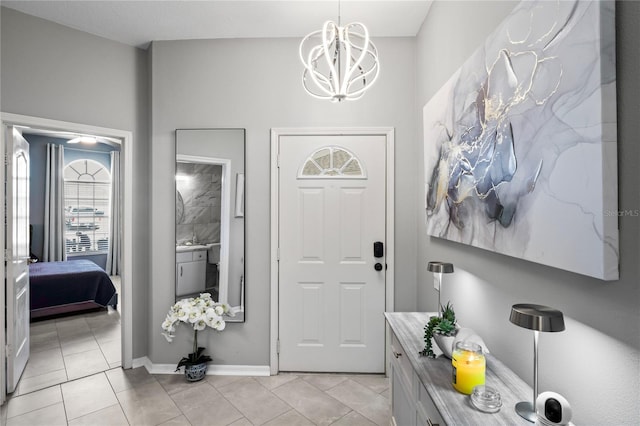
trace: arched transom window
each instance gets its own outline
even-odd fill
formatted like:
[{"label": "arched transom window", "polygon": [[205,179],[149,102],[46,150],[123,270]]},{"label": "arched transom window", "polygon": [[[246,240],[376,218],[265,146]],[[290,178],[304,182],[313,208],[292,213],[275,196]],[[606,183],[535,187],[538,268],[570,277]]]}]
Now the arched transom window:
[{"label": "arched transom window", "polygon": [[310,155],[303,164],[298,174],[298,178],[366,178],[364,168],[360,160],[351,152],[341,147],[335,146],[330,146],[319,149]]}]

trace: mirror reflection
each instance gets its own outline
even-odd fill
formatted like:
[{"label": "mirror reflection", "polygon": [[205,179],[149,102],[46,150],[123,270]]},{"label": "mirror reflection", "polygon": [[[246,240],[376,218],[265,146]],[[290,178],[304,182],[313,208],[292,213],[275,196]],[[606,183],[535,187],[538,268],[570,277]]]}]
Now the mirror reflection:
[{"label": "mirror reflection", "polygon": [[245,129],[178,129],[176,133],[175,218],[176,279],[175,292],[176,300],[199,295],[203,292],[211,293],[213,300],[230,304],[234,316],[224,320],[243,322],[245,309],[244,298],[245,285],[244,250],[244,207]]}]

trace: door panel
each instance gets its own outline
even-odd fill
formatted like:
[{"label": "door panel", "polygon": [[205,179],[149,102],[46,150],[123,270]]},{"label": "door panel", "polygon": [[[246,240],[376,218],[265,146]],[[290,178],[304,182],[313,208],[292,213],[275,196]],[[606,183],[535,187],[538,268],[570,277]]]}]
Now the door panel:
[{"label": "door panel", "polygon": [[340,343],[342,347],[357,345],[363,346],[366,344],[365,321],[364,316],[366,312],[365,306],[366,300],[366,284],[362,283],[341,283],[340,291],[340,322],[339,326],[341,338]]},{"label": "door panel", "polygon": [[278,243],[280,248],[279,279],[279,368],[283,371],[366,372],[384,372],[385,346],[384,310],[385,306],[385,270],[375,271],[375,262],[385,263],[385,258],[373,258],[373,242],[386,240],[386,138],[382,136],[342,135],[326,136],[306,135],[302,136],[282,135],[279,140],[280,167],[279,174],[279,224]]},{"label": "door panel", "polygon": [[27,363],[29,356],[29,323],[30,317],[29,272],[28,266],[29,252],[29,145],[19,132],[10,125],[6,128],[7,156],[10,160],[6,167],[5,182],[6,194],[6,224],[5,235],[7,239],[5,243],[6,257],[6,307],[7,319],[6,323],[7,331],[6,336],[8,349],[7,354],[7,393],[12,393],[15,389]]},{"label": "door panel", "polygon": [[323,214],[324,208],[324,188],[302,188],[299,195],[300,203],[300,211],[302,223],[300,236],[301,240],[301,262],[322,262],[323,258],[324,246],[323,242],[324,228]]},{"label": "door panel", "polygon": [[323,333],[322,320],[324,287],[322,283],[300,283],[301,302],[299,315],[302,320],[302,333],[300,337],[300,346],[323,346]]},{"label": "door panel", "polygon": [[364,238],[361,220],[363,216],[363,208],[365,188],[342,188],[340,196],[341,217],[340,218],[340,233],[339,231],[340,245],[341,263],[350,262],[364,262],[365,253],[363,251],[362,242]]}]

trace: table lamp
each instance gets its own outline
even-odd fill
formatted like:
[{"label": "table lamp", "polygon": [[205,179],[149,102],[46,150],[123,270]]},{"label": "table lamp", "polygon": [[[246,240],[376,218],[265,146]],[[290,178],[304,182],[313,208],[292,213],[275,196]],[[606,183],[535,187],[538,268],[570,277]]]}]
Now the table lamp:
[{"label": "table lamp", "polygon": [[454,269],[453,264],[439,261],[429,261],[427,270],[434,273],[434,286],[438,293],[438,314],[441,318],[442,314],[442,307],[440,298],[442,279],[442,273],[453,273]]},{"label": "table lamp", "polygon": [[529,329],[534,331],[534,367],[533,390],[533,400],[530,402],[518,402],[515,408],[517,413],[522,417],[530,422],[535,423],[536,419],[536,413],[535,404],[538,394],[538,339],[540,331],[547,332],[559,332],[565,330],[564,320],[562,312],[549,307],[533,304],[516,304],[511,307],[510,322],[518,326]]}]

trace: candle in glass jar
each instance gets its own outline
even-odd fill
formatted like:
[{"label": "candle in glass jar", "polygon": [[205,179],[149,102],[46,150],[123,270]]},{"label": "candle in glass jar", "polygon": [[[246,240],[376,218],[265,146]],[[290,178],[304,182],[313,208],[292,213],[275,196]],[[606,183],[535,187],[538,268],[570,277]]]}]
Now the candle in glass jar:
[{"label": "candle in glass jar", "polygon": [[484,385],[485,381],[486,361],[480,345],[470,342],[463,341],[457,342],[452,354],[452,365],[453,369],[452,382],[455,389],[464,394],[471,394],[475,386]]}]

